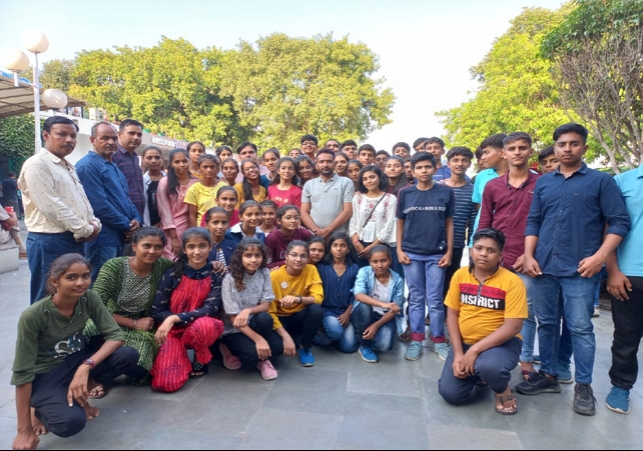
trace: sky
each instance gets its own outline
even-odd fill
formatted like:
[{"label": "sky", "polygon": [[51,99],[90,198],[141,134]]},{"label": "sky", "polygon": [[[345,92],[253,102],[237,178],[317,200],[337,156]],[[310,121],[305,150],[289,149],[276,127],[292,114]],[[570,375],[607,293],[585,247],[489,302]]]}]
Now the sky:
[{"label": "sky", "polygon": [[524,7],[542,7],[554,10],[561,6],[562,0],[406,0],[327,0],[314,2],[301,0],[184,0],[179,2],[167,0],[118,0],[99,3],[85,0],[31,1],[0,0],[0,48],[22,48],[20,35],[26,30],[39,30],[47,36],[50,44],[48,51],[39,57],[42,62],[62,58],[71,59],[81,50],[105,49],[122,45],[147,47],[155,46],[163,35],[173,39],[185,38],[198,48],[214,46],[224,49],[234,48],[241,40],[252,41],[279,31],[293,37],[307,37],[330,33],[338,39],[347,36],[351,42],[364,42],[379,58],[380,69],[375,77],[384,79],[383,86],[392,88],[396,98],[390,124],[371,133],[367,141],[379,148],[389,149],[398,141],[410,142],[421,136],[441,136],[445,131],[434,113],[455,107],[470,98],[478,84],[470,78],[469,68],[479,63],[489,51],[495,39],[508,30],[511,19],[519,15]]}]

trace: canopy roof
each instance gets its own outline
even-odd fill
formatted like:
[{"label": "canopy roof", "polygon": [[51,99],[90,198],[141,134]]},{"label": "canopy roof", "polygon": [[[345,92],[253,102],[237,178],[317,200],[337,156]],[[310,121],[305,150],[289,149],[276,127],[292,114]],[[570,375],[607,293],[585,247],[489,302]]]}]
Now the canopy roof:
[{"label": "canopy roof", "polygon": [[[13,78],[8,78],[4,72],[0,74],[0,118],[29,113],[34,111],[34,96],[32,86],[24,82],[20,82],[20,87],[14,87]],[[67,107],[71,107],[86,106],[85,102],[74,98],[68,97]],[[41,98],[40,110],[47,110],[52,109],[43,103]],[[41,93],[44,91],[41,87]]]}]

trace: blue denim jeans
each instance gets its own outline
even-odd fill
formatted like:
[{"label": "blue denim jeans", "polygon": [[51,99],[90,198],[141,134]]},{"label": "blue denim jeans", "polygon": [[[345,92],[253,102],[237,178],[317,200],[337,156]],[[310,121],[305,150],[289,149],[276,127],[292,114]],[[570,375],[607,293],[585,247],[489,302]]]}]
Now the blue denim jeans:
[{"label": "blue denim jeans", "polygon": [[366,340],[362,338],[364,331],[372,324],[382,318],[373,311],[372,307],[366,304],[358,303],[354,308],[351,315],[351,321],[355,328],[356,335],[359,339],[360,345],[366,347],[371,347],[375,350],[382,352],[390,351],[393,347],[395,341],[397,328],[395,319],[381,326],[373,340]]},{"label": "blue denim jeans", "polygon": [[432,255],[423,255],[407,253],[412,263],[404,266],[404,272],[409,291],[409,322],[411,329],[411,340],[416,341],[423,341],[425,337],[425,306],[428,305],[429,310],[431,338],[437,342],[444,341],[444,329],[445,313],[443,301],[443,288],[446,269],[438,267],[438,262],[443,256],[442,254]]},{"label": "blue denim jeans", "polygon": [[92,265],[92,275],[91,273],[92,282],[95,282],[102,266],[109,260],[118,256],[121,256],[123,251],[123,245],[117,246],[104,246],[89,242],[85,247],[85,255]]},{"label": "blue denim jeans", "polygon": [[77,253],[83,255],[83,249],[84,243],[78,243],[74,238],[72,233],[47,234],[41,233],[29,232],[27,238],[27,243],[28,265],[31,273],[30,292],[30,303],[33,304],[47,295],[46,288],[47,275],[54,260],[63,255],[70,253]]},{"label": "blue denim jeans", "polygon": [[592,320],[594,295],[598,276],[590,278],[583,278],[579,275],[563,277],[548,275],[543,275],[533,279],[532,283],[533,291],[533,301],[535,313],[538,323],[538,332],[541,363],[541,370],[545,373],[551,375],[557,375],[557,368],[560,340],[559,318],[561,313],[559,298],[562,293],[562,311],[571,335],[574,354],[575,368],[575,382],[581,384],[591,384],[595,355],[596,346]]},{"label": "blue denim jeans", "polygon": [[358,341],[353,324],[349,322],[347,327],[342,326],[338,320],[338,315],[330,311],[324,311],[323,326],[323,332],[316,335],[314,343],[320,346],[330,346],[333,342],[337,343],[340,350],[345,353],[351,353],[356,351],[358,346]]},{"label": "blue denim jeans", "polygon": [[522,329],[520,333],[522,336],[522,349],[520,357],[520,362],[533,362],[534,348],[537,324],[535,318],[533,308],[533,298],[532,278],[526,274],[516,273],[525,285],[527,296],[528,314],[528,318],[524,320]]}]

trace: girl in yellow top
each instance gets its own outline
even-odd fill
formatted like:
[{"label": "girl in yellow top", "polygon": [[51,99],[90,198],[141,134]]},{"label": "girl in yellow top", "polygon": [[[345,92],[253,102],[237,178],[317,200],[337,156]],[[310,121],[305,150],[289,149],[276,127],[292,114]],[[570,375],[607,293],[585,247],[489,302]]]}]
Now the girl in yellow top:
[{"label": "girl in yellow top", "polygon": [[[276,298],[271,304],[269,312],[273,319],[273,327],[277,334],[282,338],[284,347],[284,355],[293,356],[298,352],[300,362],[302,366],[309,367],[316,363],[311,351],[313,340],[322,323],[323,314],[321,306],[323,298],[323,288],[321,279],[315,266],[308,263],[309,251],[306,242],[295,240],[289,244],[286,253],[285,265],[271,273],[272,287]],[[301,334],[301,344],[297,352],[293,338],[294,334]]]},{"label": "girl in yellow top", "polygon": [[220,188],[228,185],[224,182],[219,182],[217,178],[219,171],[219,159],[214,155],[208,154],[204,154],[199,157],[198,161],[201,180],[189,188],[184,199],[184,203],[188,205],[188,228],[196,227],[201,224],[201,219],[207,208],[211,200],[216,198],[217,193]]},{"label": "girl in yellow top", "polygon": [[260,203],[267,199],[267,189],[260,185],[260,177],[261,177],[259,164],[254,159],[246,159],[241,162],[240,168],[243,175],[243,181],[234,185],[234,187],[238,195],[238,199],[237,208],[240,208],[242,203],[248,200],[254,200],[259,203]]},{"label": "girl in yellow top", "polygon": [[474,399],[476,385],[483,381],[491,387],[496,398],[495,411],[503,416],[517,413],[516,396],[509,386],[511,371],[517,365],[522,347],[521,331],[524,319],[528,316],[525,286],[517,275],[499,266],[505,241],[505,235],[495,228],[480,229],[474,234],[471,252],[473,268],[460,268],[452,278],[445,303],[447,310],[447,323],[452,345],[439,382],[439,393],[449,403],[455,405],[465,404]]}]

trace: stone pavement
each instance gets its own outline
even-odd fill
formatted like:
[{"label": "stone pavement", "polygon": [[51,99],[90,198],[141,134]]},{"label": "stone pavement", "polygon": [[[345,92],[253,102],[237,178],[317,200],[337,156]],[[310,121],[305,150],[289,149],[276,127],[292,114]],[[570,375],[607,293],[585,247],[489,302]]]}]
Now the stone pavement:
[{"label": "stone pavement", "polygon": [[[598,348],[593,385],[598,402],[596,417],[584,417],[572,412],[573,385],[564,385],[562,394],[544,394],[532,397],[518,395],[519,413],[511,418],[493,412],[493,398],[488,389],[481,392],[480,401],[471,406],[453,407],[446,404],[437,393],[437,382],[444,364],[429,348],[418,362],[408,362],[403,359],[404,346],[400,343],[377,364],[366,364],[356,354],[344,355],[339,352],[313,348],[317,363],[313,368],[302,368],[295,359],[281,357],[276,363],[280,378],[271,382],[262,381],[258,372],[247,373],[228,371],[217,360],[211,364],[210,375],[190,382],[175,394],[154,393],[149,387],[116,386],[110,389],[106,398],[93,402],[101,411],[101,416],[88,424],[82,433],[70,439],[60,439],[50,434],[43,437],[39,449],[598,449],[643,449],[643,382],[632,391],[631,415],[619,415],[606,410],[604,399],[610,388],[608,376],[612,325],[608,311],[595,320]],[[0,331],[0,449],[10,449],[15,433],[16,421],[14,388],[9,385],[14,349],[17,319],[28,303],[29,270],[25,261],[21,261],[19,272],[0,275],[0,319],[3,325]],[[520,372],[515,369],[512,387],[520,381]]]}]

